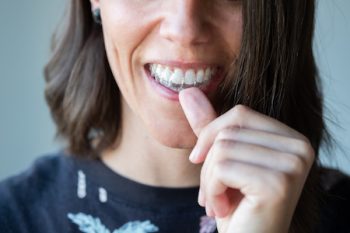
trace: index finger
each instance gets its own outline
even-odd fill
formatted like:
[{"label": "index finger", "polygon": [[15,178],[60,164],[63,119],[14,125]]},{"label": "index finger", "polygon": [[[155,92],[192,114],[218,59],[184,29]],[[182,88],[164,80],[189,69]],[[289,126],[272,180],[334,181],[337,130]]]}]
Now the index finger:
[{"label": "index finger", "polygon": [[231,127],[235,127],[251,129],[272,133],[283,136],[300,139],[306,140],[305,136],[293,129],[279,121],[273,118],[253,110],[243,105],[236,105],[236,106],[221,116],[217,118],[210,123],[202,130],[200,134],[196,145],[192,152],[190,157],[192,162],[197,163],[203,162],[218,133],[223,129]]}]

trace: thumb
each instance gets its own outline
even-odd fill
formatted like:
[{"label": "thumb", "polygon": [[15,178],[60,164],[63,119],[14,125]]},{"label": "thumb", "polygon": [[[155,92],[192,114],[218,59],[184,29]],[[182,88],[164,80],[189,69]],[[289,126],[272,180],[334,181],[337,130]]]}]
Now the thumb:
[{"label": "thumb", "polygon": [[182,90],[179,94],[179,100],[184,112],[187,119],[192,129],[197,137],[198,137],[202,129],[217,117],[217,115],[213,107],[208,99],[205,95],[200,89],[196,88],[187,88],[189,89]]}]

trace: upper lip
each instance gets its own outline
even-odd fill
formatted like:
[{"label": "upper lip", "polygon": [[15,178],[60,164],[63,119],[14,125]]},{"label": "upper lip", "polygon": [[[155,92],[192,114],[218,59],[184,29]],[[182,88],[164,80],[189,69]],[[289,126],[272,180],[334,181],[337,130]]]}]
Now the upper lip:
[{"label": "upper lip", "polygon": [[173,61],[159,61],[155,60],[147,63],[148,64],[158,64],[174,68],[187,69],[199,69],[214,68],[219,67],[221,66],[217,63],[205,62],[187,61],[171,60]]}]

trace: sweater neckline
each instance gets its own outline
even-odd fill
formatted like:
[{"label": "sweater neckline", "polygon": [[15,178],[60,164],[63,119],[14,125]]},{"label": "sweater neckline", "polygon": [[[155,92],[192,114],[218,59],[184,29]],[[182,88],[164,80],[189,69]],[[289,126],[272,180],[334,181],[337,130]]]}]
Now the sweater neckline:
[{"label": "sweater neckline", "polygon": [[76,168],[82,171],[86,174],[86,181],[87,183],[91,182],[96,185],[102,187],[108,191],[109,195],[114,195],[118,198],[135,204],[150,205],[148,206],[160,205],[189,206],[200,207],[197,201],[199,186],[191,187],[181,187],[177,188],[171,187],[163,187],[148,185],[135,181],[116,172],[109,167],[100,159],[93,159],[79,158],[73,156],[73,160]]}]

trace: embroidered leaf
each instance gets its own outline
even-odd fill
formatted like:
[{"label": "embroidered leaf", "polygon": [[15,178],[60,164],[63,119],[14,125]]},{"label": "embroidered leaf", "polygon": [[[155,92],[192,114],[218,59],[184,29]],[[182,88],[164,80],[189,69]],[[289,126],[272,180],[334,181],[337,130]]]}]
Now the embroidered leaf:
[{"label": "embroidered leaf", "polygon": [[87,233],[110,233],[110,230],[105,227],[101,222],[99,218],[94,218],[90,215],[82,214],[84,213],[73,214],[69,213],[67,216],[71,221],[79,226],[79,230],[82,232]]},{"label": "embroidered leaf", "polygon": [[216,223],[215,218],[209,217],[205,215],[201,217],[200,222],[200,232],[198,233],[213,233],[216,229]]},{"label": "embroidered leaf", "polygon": [[157,232],[159,229],[148,220],[143,222],[139,221],[128,222],[118,229],[114,230],[113,233],[144,233],[153,232]]},{"label": "embroidered leaf", "polygon": [[[110,230],[105,227],[102,223],[99,218],[95,218],[90,215],[87,215],[83,213],[73,214],[69,213],[67,216],[71,221],[79,226],[79,230],[82,232],[87,233],[110,233]],[[146,221],[142,221],[144,222],[138,221],[128,222],[118,229],[114,229],[113,233],[142,233],[157,232],[159,229],[148,220]]]}]

